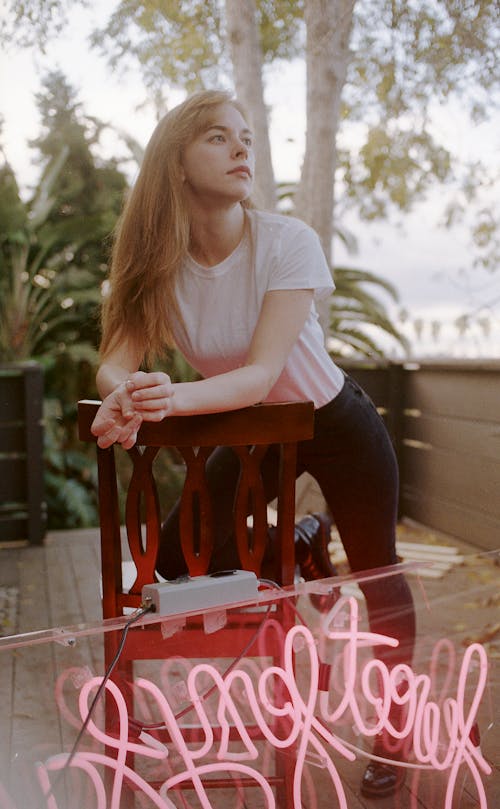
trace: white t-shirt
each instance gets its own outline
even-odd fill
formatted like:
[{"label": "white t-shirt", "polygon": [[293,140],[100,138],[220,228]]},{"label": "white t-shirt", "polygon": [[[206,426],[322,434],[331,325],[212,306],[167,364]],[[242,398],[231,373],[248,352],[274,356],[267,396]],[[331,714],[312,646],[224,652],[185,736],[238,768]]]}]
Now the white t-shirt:
[{"label": "white t-shirt", "polygon": [[[244,237],[234,252],[218,265],[207,268],[200,265],[188,256],[180,273],[176,289],[177,298],[186,329],[185,335],[178,327],[174,330],[178,348],[192,366],[205,378],[226,372],[244,365],[250,344],[259,316],[265,293],[270,290],[313,289],[316,300],[329,295],[335,287],[317,234],[303,222],[291,217],[249,209],[246,213],[249,222]],[[331,359],[324,346],[324,335],[319,323],[314,301],[308,318],[288,357],[284,370],[266,398],[266,402],[312,400],[317,408],[333,399],[343,387],[344,375]]]}]

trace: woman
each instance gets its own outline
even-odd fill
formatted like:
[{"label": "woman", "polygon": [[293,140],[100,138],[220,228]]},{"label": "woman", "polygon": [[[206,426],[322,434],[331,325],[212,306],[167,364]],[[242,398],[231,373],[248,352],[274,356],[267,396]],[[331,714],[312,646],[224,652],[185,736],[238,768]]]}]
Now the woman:
[{"label": "woman", "polygon": [[[196,94],[167,114],[158,125],[147,148],[141,170],[124,210],[115,241],[110,278],[111,290],[103,311],[102,361],[96,380],[103,402],[92,427],[101,448],[119,441],[126,449],[134,445],[142,420],[158,421],[167,416],[234,409],[265,401],[313,400],[315,404],[315,437],[298,445],[298,474],[307,469],[317,480],[337,526],[353,572],[394,564],[398,476],[393,449],[380,417],[364,392],[333,363],[326,350],[314,303],[333,289],[331,275],[316,233],[297,219],[254,210],[249,202],[254,168],[252,134],[241,106],[223,92],[209,91]],[[393,576],[390,591],[384,581],[363,584],[372,631],[385,632],[400,639],[399,649],[392,653],[391,665],[411,659],[415,628],[411,594],[403,576]],[[217,493],[219,534],[212,564],[213,570],[237,566],[238,560],[228,525],[238,463],[230,451],[216,451],[209,461],[211,487]],[[298,527],[298,558],[306,578],[328,576],[332,571],[326,551],[327,535],[324,520],[309,517]],[[164,373],[146,373],[138,368],[174,344],[203,378],[195,382],[175,383]],[[163,527],[157,569],[168,579],[185,572],[174,510]],[[371,763],[361,785],[367,795],[389,794],[396,786],[397,768]],[[265,485],[269,501],[275,496],[276,454],[272,447],[266,456]]]}]

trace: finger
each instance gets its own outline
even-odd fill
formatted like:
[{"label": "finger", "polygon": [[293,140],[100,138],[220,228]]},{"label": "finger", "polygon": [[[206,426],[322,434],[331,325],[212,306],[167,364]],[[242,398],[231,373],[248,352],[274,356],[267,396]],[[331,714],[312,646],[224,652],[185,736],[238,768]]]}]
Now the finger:
[{"label": "finger", "polygon": [[97,436],[104,435],[107,431],[111,429],[115,423],[113,418],[103,418],[98,415],[94,420],[91,426],[91,431],[93,435]]},{"label": "finger", "polygon": [[165,418],[172,415],[174,412],[173,397],[169,397],[164,400],[164,407],[156,407],[153,409],[143,409],[142,412],[143,421],[156,422],[160,422]]},{"label": "finger", "polygon": [[142,423],[143,419],[142,415],[135,413],[131,419],[130,419],[124,427],[127,431],[127,432],[137,434],[138,431]]},{"label": "finger", "polygon": [[97,443],[98,447],[102,449],[106,449],[110,447],[114,443],[116,439],[111,432],[106,434],[98,437]]},{"label": "finger", "polygon": [[164,407],[164,408],[149,411],[145,410],[143,416],[144,414],[144,421],[153,422],[159,422],[163,420],[168,414],[168,408]]},{"label": "finger", "polygon": [[124,448],[128,449],[135,444],[137,437],[137,433],[141,423],[142,423],[142,419],[137,417],[125,426],[114,425],[107,433],[99,437],[97,442],[99,447],[105,449],[115,443],[120,443]]},{"label": "finger", "polygon": [[129,432],[138,430],[137,424],[141,421],[140,417],[135,416],[135,418],[124,424],[120,424],[116,419],[111,420],[108,424],[107,430],[101,432],[97,444],[102,448],[106,448],[117,442],[121,441],[122,437],[127,436]]},{"label": "finger", "polygon": [[127,439],[120,442],[123,449],[128,450],[132,448],[135,444],[137,440],[137,433],[135,432],[131,433]]},{"label": "finger", "polygon": [[170,383],[170,378],[165,372],[147,372],[139,371],[130,375],[127,381],[127,387],[130,391],[132,389],[149,388]]},{"label": "finger", "polygon": [[150,400],[153,401],[170,397],[173,393],[173,388],[170,383],[148,388],[143,388],[133,391],[130,395],[134,405]]},{"label": "finger", "polygon": [[160,414],[159,418],[164,417],[171,408],[170,401],[170,397],[162,397],[164,398],[153,400],[149,400],[137,403],[136,408],[141,414],[143,418],[149,417],[154,413]]},{"label": "finger", "polygon": [[141,416],[135,415],[122,429],[119,438],[117,439],[124,449],[129,449],[136,443],[138,431],[141,425],[143,420]]}]

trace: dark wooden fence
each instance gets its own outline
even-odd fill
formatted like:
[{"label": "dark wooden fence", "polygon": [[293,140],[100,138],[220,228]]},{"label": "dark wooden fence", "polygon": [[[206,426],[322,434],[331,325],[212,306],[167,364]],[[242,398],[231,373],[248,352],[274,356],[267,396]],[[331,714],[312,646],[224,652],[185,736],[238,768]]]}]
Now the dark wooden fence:
[{"label": "dark wooden fence", "polygon": [[37,544],[43,541],[46,525],[46,508],[44,500],[43,473],[43,379],[41,367],[35,363],[0,366],[0,541],[9,543],[15,541]]},{"label": "dark wooden fence", "polygon": [[391,364],[383,367],[363,364],[343,364],[344,369],[365,388],[385,418],[396,448],[400,465],[401,482],[400,513],[428,526],[461,538],[479,548],[487,550],[500,548],[500,363],[454,362],[442,363]]}]

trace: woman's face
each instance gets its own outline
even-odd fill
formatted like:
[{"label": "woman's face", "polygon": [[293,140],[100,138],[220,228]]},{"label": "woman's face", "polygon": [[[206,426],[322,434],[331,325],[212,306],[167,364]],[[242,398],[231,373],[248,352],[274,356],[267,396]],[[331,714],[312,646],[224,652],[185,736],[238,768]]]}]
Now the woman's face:
[{"label": "woman's face", "polygon": [[247,198],[251,192],[255,161],[252,143],[253,137],[247,123],[239,111],[229,103],[215,107],[202,131],[184,149],[182,161],[182,171],[185,189],[199,203],[206,203],[212,206],[218,202],[224,204],[240,202]]}]

